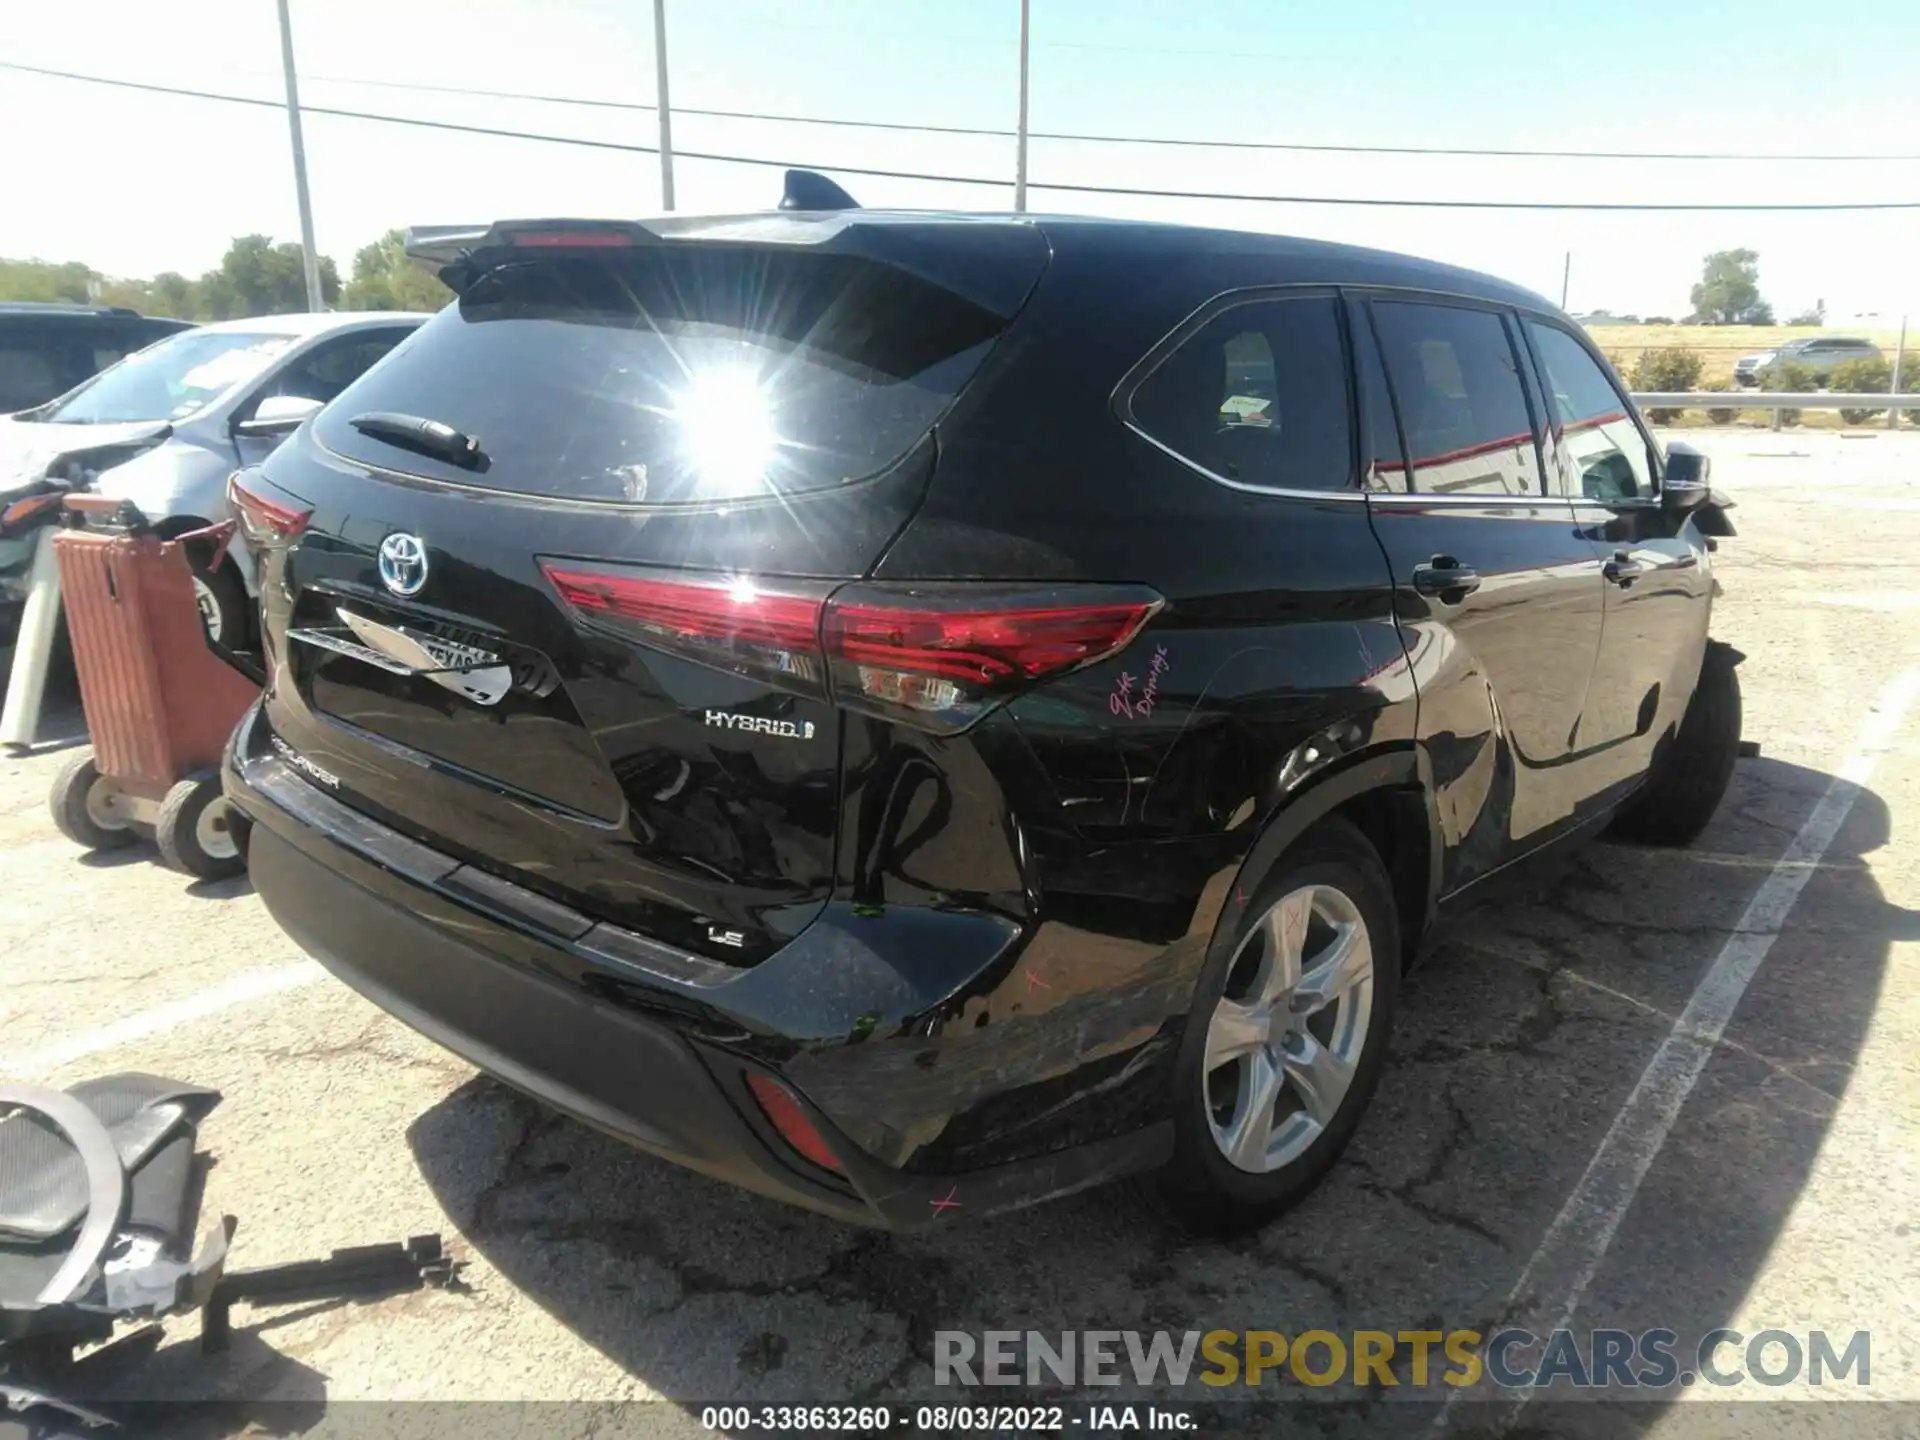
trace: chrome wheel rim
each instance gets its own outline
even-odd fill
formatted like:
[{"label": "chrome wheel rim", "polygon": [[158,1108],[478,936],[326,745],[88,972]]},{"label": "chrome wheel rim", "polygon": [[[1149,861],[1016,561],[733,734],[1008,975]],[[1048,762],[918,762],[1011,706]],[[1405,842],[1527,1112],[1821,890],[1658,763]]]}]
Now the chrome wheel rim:
[{"label": "chrome wheel rim", "polygon": [[220,860],[232,859],[239,851],[232,830],[232,813],[227,801],[219,797],[203,808],[195,821],[194,836],[199,849],[210,858]]},{"label": "chrome wheel rim", "polygon": [[1342,891],[1329,885],[1310,885],[1289,892],[1272,905],[1243,939],[1230,964],[1226,984],[1208,1024],[1202,1074],[1203,1102],[1214,1141],[1228,1162],[1249,1173],[1272,1173],[1299,1158],[1332,1122],[1351,1087],[1370,1027],[1373,996],[1373,961],[1369,932],[1356,903]]},{"label": "chrome wheel rim", "polygon": [[100,829],[106,831],[119,831],[127,828],[128,820],[117,808],[117,789],[105,776],[95,778],[88,787],[85,799],[85,809],[89,820]]},{"label": "chrome wheel rim", "polygon": [[199,575],[193,575],[193,582],[197,604],[207,635],[218,644],[221,640],[222,621],[219,607],[211,589]]}]

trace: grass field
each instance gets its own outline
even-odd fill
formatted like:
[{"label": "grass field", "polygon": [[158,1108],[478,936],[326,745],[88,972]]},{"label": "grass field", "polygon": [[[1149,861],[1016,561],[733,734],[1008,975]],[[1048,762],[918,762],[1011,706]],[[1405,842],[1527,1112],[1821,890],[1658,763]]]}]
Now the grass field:
[{"label": "grass field", "polygon": [[[1825,333],[1870,339],[1891,359],[1899,340],[1899,332],[1866,328],[1824,330],[1819,327],[1773,326],[1594,325],[1586,328],[1594,341],[1629,381],[1635,360],[1647,350],[1673,347],[1691,350],[1703,357],[1702,384],[1730,381],[1735,361],[1743,355],[1773,349],[1791,339]],[[1802,423],[1811,428],[1845,428],[1845,423],[1836,411],[1803,411]],[[1769,410],[1743,410],[1737,423],[1771,423]],[[1909,328],[1907,350],[1910,364],[1920,348],[1920,324]],[[1683,423],[1706,424],[1706,413],[1688,411]],[[1874,427],[1885,425],[1884,415],[1867,422]]]}]

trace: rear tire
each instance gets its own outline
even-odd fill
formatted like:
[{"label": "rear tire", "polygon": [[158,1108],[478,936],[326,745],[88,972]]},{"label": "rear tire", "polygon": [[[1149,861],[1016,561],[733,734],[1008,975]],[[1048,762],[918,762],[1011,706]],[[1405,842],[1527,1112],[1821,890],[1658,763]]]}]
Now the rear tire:
[{"label": "rear tire", "polygon": [[1203,968],[1174,1067],[1175,1156],[1163,1170],[1145,1180],[1146,1196],[1161,1213],[1186,1228],[1212,1235],[1233,1235],[1262,1226],[1302,1199],[1327,1173],[1356,1130],[1384,1061],[1400,976],[1399,923],[1391,883],[1377,852],[1353,826],[1335,818],[1318,824],[1281,858],[1246,909],[1238,932]]},{"label": "rear tire", "polygon": [[57,772],[50,791],[49,806],[56,828],[70,841],[89,851],[123,848],[140,838],[129,820],[116,814],[110,802],[115,792],[112,782],[100,774],[92,750],[83,749],[70,756]]},{"label": "rear tire", "polygon": [[1634,843],[1667,846],[1690,845],[1711,821],[1728,789],[1740,748],[1742,705],[1734,652],[1721,642],[1708,642],[1699,680],[1677,733],[1657,757],[1641,790],[1628,801],[1609,828],[1609,836]]},{"label": "rear tire", "polygon": [[164,862],[173,868],[203,880],[221,880],[242,873],[246,867],[243,827],[234,823],[234,811],[224,796],[218,776],[205,776],[179,781],[168,791],[155,824],[155,838]]},{"label": "rear tire", "polygon": [[232,565],[224,561],[210,573],[190,564],[196,599],[203,625],[210,639],[229,650],[248,649],[250,608],[243,583]]}]

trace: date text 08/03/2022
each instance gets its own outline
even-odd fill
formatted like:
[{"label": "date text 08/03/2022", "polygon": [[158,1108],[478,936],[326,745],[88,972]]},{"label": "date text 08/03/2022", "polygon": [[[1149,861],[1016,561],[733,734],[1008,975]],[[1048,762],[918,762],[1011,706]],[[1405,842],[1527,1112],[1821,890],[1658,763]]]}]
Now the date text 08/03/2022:
[{"label": "date text 08/03/2022", "polygon": [[820,1405],[726,1406],[705,1407],[700,1414],[703,1429],[730,1432],[750,1430],[778,1434],[846,1432],[877,1433],[898,1429],[945,1434],[961,1431],[1033,1434],[1081,1429],[1093,1432],[1138,1430],[1168,1433],[1191,1433],[1200,1429],[1198,1419],[1187,1409],[1138,1403],[1086,1405],[920,1405],[910,1412],[883,1406]]}]

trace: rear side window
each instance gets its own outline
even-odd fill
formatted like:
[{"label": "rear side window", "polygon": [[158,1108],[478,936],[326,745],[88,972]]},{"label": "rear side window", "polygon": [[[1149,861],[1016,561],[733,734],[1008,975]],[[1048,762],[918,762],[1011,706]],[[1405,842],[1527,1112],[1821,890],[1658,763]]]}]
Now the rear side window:
[{"label": "rear side window", "polygon": [[1327,490],[1345,488],[1352,483],[1353,451],[1346,359],[1335,300],[1323,296],[1261,300],[1232,306],[1207,321],[1150,373],[1130,397],[1131,418],[1152,439],[1215,476],[1235,483],[1268,488]]},{"label": "rear side window", "polygon": [[1627,405],[1601,367],[1575,338],[1554,326],[1528,320],[1529,335],[1543,365],[1550,394],[1548,400],[1550,427],[1572,467],[1584,497],[1607,500],[1650,495],[1653,487],[1649,445],[1633,419]]},{"label": "rear side window", "polygon": [[[383,468],[528,494],[608,502],[671,503],[734,499],[828,487],[882,471],[920,441],[978,369],[1007,320],[982,306],[898,267],[853,255],[739,246],[686,245],[508,263],[487,273],[382,364],[349,387],[316,423],[316,437],[334,452]],[[477,439],[485,458],[481,474],[362,435],[349,422],[375,410],[441,422]]]},{"label": "rear side window", "polygon": [[1409,450],[1412,489],[1422,493],[1540,495],[1538,454],[1515,353],[1502,316],[1493,312],[1449,305],[1376,300],[1371,309]]}]

